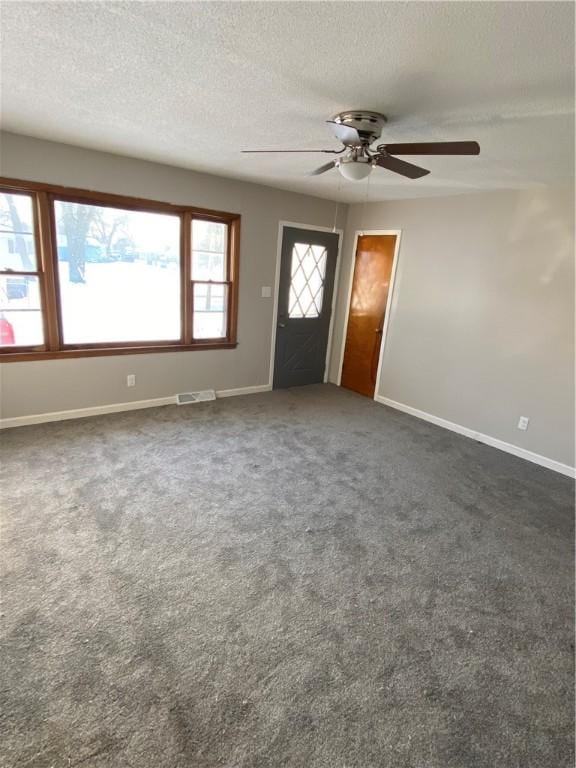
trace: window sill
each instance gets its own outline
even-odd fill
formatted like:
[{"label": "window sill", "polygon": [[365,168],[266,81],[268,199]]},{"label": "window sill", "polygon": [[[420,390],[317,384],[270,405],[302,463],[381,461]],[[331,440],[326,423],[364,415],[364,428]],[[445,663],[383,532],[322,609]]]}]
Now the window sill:
[{"label": "window sill", "polygon": [[197,342],[193,344],[164,344],[140,346],[118,346],[71,348],[56,351],[38,350],[22,350],[11,352],[0,352],[0,363],[48,360],[107,356],[117,356],[139,354],[152,354],[170,352],[233,349],[237,347],[237,342],[223,341],[213,341]]}]

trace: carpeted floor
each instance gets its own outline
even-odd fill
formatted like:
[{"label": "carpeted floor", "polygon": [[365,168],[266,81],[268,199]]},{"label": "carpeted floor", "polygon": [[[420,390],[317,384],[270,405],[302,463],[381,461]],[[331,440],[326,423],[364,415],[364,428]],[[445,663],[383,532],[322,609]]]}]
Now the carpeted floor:
[{"label": "carpeted floor", "polygon": [[320,385],[183,407],[169,407],[19,429],[3,434],[3,624],[0,765],[24,768],[391,768],[573,768],[573,665],[573,484],[567,478],[331,386]]}]

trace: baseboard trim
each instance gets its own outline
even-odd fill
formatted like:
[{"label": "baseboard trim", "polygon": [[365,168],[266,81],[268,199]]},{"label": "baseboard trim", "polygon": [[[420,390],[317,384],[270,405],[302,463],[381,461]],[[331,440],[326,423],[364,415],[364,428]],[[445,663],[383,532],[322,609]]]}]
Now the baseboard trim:
[{"label": "baseboard trim", "polygon": [[[135,401],[61,411],[36,414],[0,419],[0,429],[5,429],[51,422],[83,418],[94,416],[177,404],[175,395],[166,397]],[[225,390],[216,391],[217,398],[251,394],[268,391],[272,388],[268,385],[258,385]]]},{"label": "baseboard trim", "polygon": [[576,478],[576,468],[570,466],[520,447],[452,422],[404,404],[379,395],[375,395],[375,401],[411,415],[467,437],[557,472],[572,478]]},{"label": "baseboard trim", "polygon": [[271,391],[273,387],[269,384],[265,384],[263,385],[257,385],[239,388],[224,390],[218,390],[216,393],[217,398],[223,398],[227,397],[254,394]]}]

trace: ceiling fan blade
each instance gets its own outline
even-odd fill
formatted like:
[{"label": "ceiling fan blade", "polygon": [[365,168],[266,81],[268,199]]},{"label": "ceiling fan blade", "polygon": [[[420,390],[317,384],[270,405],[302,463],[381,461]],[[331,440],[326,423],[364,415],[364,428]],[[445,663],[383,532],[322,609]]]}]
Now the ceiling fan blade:
[{"label": "ceiling fan blade", "polygon": [[361,146],[362,142],[359,133],[355,128],[332,121],[326,121],[336,138],[343,143],[345,147],[352,146]]},{"label": "ceiling fan blade", "polygon": [[422,177],[430,173],[430,171],[417,166],[394,157],[383,154],[374,156],[373,158],[377,165],[404,176],[408,178],[414,179]]},{"label": "ceiling fan blade", "polygon": [[378,146],[378,150],[384,149],[390,155],[480,155],[480,147],[478,143],[474,141],[463,141],[461,142],[445,142],[403,143],[387,144]]},{"label": "ceiling fan blade", "polygon": [[325,164],[316,169],[308,174],[309,176],[313,176],[322,174],[337,166],[335,161],[330,162]]},{"label": "ceiling fan blade", "polygon": [[339,154],[345,151],[344,149],[340,150],[315,149],[297,150],[282,150],[276,149],[274,150],[241,150],[241,153],[322,153]]}]

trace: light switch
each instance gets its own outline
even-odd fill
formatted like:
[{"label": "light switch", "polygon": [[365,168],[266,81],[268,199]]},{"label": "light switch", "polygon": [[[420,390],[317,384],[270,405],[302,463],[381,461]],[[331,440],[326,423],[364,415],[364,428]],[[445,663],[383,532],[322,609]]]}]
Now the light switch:
[{"label": "light switch", "polygon": [[271,298],[272,294],[272,288],[269,286],[265,286],[261,287],[261,297],[264,298]]}]

